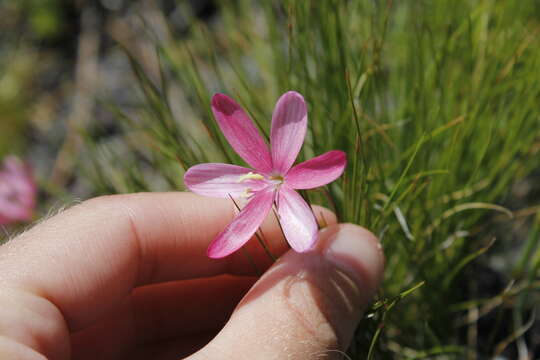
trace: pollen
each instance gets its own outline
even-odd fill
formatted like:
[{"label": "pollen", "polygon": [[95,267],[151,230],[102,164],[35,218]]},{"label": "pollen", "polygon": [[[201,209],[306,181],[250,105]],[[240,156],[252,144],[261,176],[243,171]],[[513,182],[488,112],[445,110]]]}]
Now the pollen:
[{"label": "pollen", "polygon": [[274,180],[276,181],[283,182],[284,180],[283,176],[279,175],[273,175],[269,177],[270,180]]},{"label": "pollen", "polygon": [[262,175],[251,172],[250,172],[247,174],[243,175],[238,178],[237,182],[240,183],[247,180],[263,180],[264,178]]},{"label": "pollen", "polygon": [[240,197],[243,198],[248,198],[252,195],[253,191],[253,190],[249,188],[245,188],[247,189],[244,189],[243,193],[241,193]]}]

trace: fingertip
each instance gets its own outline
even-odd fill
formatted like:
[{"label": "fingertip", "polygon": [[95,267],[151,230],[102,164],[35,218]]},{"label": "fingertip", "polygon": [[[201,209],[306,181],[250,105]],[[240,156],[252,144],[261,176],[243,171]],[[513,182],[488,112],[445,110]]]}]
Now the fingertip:
[{"label": "fingertip", "polygon": [[[243,299],[223,331],[204,349],[192,359],[216,356],[216,351],[224,351],[232,357],[240,353],[250,355],[297,358],[308,358],[314,354],[323,354],[329,351],[341,351],[346,349],[352,338],[366,306],[375,292],[382,277],[384,262],[382,250],[376,237],[366,229],[352,224],[334,224],[320,231],[320,238],[315,248],[304,253],[289,251],[283,256],[264,274]],[[234,341],[237,349],[226,349],[226,345]]]},{"label": "fingertip", "polygon": [[348,273],[361,287],[366,288],[370,298],[375,293],[383,276],[384,264],[384,256],[381,244],[375,235],[366,229],[357,225],[346,223],[340,224],[332,225],[322,231],[320,235],[320,242],[317,250],[329,261]]}]

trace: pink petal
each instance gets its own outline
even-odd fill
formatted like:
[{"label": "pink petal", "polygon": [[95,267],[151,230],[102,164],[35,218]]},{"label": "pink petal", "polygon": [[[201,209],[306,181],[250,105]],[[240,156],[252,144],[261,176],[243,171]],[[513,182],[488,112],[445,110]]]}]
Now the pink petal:
[{"label": "pink petal", "polygon": [[7,217],[4,217],[0,212],[0,226],[5,225],[7,225],[13,222],[14,222],[14,220]]},{"label": "pink petal", "polygon": [[274,195],[274,189],[267,189],[255,194],[246,206],[239,214],[218,236],[209,246],[207,253],[210,258],[222,258],[232,253],[241,247],[252,237],[266,217],[272,206]]},{"label": "pink petal", "polygon": [[346,155],[344,152],[337,150],[333,150],[294,166],[286,175],[286,182],[289,187],[296,189],[311,189],[325,185],[335,180],[342,175],[346,165]]},{"label": "pink petal", "polygon": [[4,159],[3,168],[0,172],[0,179],[14,187],[18,190],[18,192],[28,196],[34,197],[37,192],[37,187],[30,166],[14,156],[8,156]]},{"label": "pink petal", "polygon": [[278,207],[279,220],[287,241],[296,252],[305,252],[313,247],[318,237],[318,230],[316,220],[310,207],[297,192],[283,184],[279,191],[277,207]]},{"label": "pink petal", "polygon": [[0,224],[7,224],[13,222],[25,220],[30,220],[35,206],[37,191],[37,187],[34,181],[31,170],[25,163],[14,157],[10,156],[5,159],[2,170],[0,172]]},{"label": "pink petal", "polygon": [[5,199],[0,199],[0,224],[5,224],[13,222],[30,220],[32,215],[33,206],[29,206],[21,202],[9,201]]},{"label": "pink petal", "polygon": [[303,97],[298,92],[290,91],[281,96],[277,103],[272,117],[271,138],[271,146],[274,171],[280,174],[285,174],[290,168],[296,159],[304,140],[307,128],[307,109]]},{"label": "pink petal", "polygon": [[240,156],[251,166],[260,172],[267,174],[271,172],[272,168],[271,157],[267,146],[263,138],[258,131],[255,125],[249,117],[239,105],[234,100],[223,94],[215,94],[212,99],[212,110],[220,128],[229,143]]},{"label": "pink petal", "polygon": [[264,180],[257,180],[245,178],[246,174],[252,173],[252,170],[244,167],[234,165],[218,163],[206,163],[194,166],[188,169],[184,176],[184,182],[187,188],[193,192],[205,196],[226,198],[230,196],[236,197],[243,195],[247,195],[247,191],[258,191],[268,186]]}]

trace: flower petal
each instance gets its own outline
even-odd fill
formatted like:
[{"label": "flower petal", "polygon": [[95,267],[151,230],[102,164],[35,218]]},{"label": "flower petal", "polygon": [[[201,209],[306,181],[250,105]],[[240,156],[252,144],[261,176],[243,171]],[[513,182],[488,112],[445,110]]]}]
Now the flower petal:
[{"label": "flower petal", "polygon": [[254,123],[239,105],[234,100],[223,94],[215,94],[212,99],[212,110],[220,128],[229,143],[240,156],[251,166],[260,172],[267,174],[272,170],[272,163],[270,153],[267,145],[257,129]]},{"label": "flower petal", "polygon": [[18,221],[30,220],[35,206],[37,191],[37,187],[34,181],[30,167],[15,157],[11,156],[5,158],[2,169],[0,171],[0,225]]},{"label": "flower petal", "polygon": [[19,200],[11,201],[7,199],[0,199],[0,225],[7,224],[13,222],[30,220],[32,216],[33,206],[29,206]]},{"label": "flower petal", "polygon": [[346,155],[343,151],[333,150],[294,166],[287,174],[285,180],[288,186],[295,189],[311,189],[325,185],[335,180],[342,175],[346,165]]},{"label": "flower petal", "polygon": [[274,189],[266,189],[254,195],[243,210],[239,214],[218,236],[209,246],[207,253],[210,258],[222,258],[232,253],[241,247],[252,237],[266,217],[272,206],[274,195]]},{"label": "flower petal", "polygon": [[5,225],[7,225],[13,222],[14,220],[10,218],[6,217],[2,214],[0,212],[0,226]]},{"label": "flower petal", "polygon": [[184,176],[184,183],[188,189],[197,194],[205,196],[225,198],[231,196],[235,197],[247,194],[248,191],[259,191],[267,186],[266,182],[262,180],[252,179],[258,175],[252,173],[252,169],[234,165],[218,163],[206,163],[193,166],[188,169]]},{"label": "flower petal", "polygon": [[296,252],[305,252],[313,247],[318,237],[318,230],[316,221],[311,208],[309,206],[297,192],[283,184],[279,191],[277,207],[278,207],[279,220],[287,241]]},{"label": "flower petal", "polygon": [[298,92],[290,91],[280,97],[277,103],[272,117],[271,136],[271,148],[272,154],[273,170],[280,174],[285,174],[290,168],[296,159],[304,140],[307,128],[307,109],[303,97]]},{"label": "flower petal", "polygon": [[0,172],[0,181],[10,184],[18,193],[24,195],[25,198],[31,198],[32,202],[37,192],[37,186],[34,180],[34,177],[30,166],[14,156],[8,156],[4,159],[3,168]]}]

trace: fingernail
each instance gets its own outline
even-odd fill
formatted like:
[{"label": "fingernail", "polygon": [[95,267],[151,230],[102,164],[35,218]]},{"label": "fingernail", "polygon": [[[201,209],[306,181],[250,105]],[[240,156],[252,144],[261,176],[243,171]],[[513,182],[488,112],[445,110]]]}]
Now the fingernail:
[{"label": "fingernail", "polygon": [[351,224],[340,224],[338,230],[332,233],[325,244],[326,248],[323,252],[324,257],[349,274],[353,280],[356,280],[361,288],[366,288],[371,296],[376,292],[383,273],[384,263],[384,258],[381,245],[377,238],[370,232],[359,226]]}]

